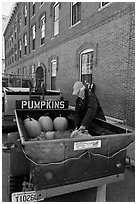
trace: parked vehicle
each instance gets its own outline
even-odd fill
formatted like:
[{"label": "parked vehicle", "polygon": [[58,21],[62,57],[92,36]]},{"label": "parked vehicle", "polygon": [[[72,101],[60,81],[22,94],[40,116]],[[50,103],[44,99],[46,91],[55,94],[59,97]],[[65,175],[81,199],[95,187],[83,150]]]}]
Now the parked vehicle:
[{"label": "parked vehicle", "polygon": [[[74,113],[74,109],[68,106],[68,102],[60,100],[60,102],[56,101],[51,105],[52,101],[50,101],[50,105],[46,105],[50,100],[46,100],[41,106],[39,101],[36,102],[40,105],[38,106],[32,106],[27,102],[18,101],[15,113],[18,130],[18,132],[10,133],[8,135],[8,140],[3,147],[3,151],[8,152],[9,154],[10,165],[9,186],[9,196],[13,202],[18,202],[39,201],[52,196],[59,195],[93,187],[112,182],[115,182],[124,179],[126,152],[127,147],[134,141],[134,133],[133,129],[126,126],[121,126],[117,124],[113,124],[96,118],[93,122],[91,131],[95,133],[90,137],[83,136],[83,137],[69,138],[74,128],[70,115]],[[24,126],[24,121],[28,116],[38,121],[41,116],[46,114],[53,120],[60,115],[68,120],[67,136],[65,130],[63,136],[59,138],[41,140],[37,138],[30,139]],[[53,105],[56,104],[65,104],[63,105]]]}]

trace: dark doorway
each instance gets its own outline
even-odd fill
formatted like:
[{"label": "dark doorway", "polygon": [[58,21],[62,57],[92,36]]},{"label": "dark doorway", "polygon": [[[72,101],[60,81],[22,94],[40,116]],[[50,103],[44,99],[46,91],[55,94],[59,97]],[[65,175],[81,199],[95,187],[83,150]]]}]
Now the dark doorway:
[{"label": "dark doorway", "polygon": [[42,67],[41,66],[37,68],[36,73],[36,87],[37,89],[41,89],[44,82],[44,71]]}]

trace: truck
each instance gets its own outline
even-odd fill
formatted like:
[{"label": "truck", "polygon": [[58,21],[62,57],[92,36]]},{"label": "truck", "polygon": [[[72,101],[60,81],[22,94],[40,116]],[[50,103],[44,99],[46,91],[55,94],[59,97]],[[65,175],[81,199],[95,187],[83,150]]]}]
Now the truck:
[{"label": "truck", "polygon": [[[39,202],[47,198],[94,187],[100,188],[105,188],[108,183],[117,182],[124,179],[125,168],[126,164],[126,150],[134,141],[135,132],[133,128],[120,124],[113,124],[97,118],[94,119],[91,125],[92,131],[92,136],[83,132],[81,137],[77,137],[71,138],[71,134],[74,129],[74,122],[71,116],[75,115],[75,108],[69,105],[68,101],[62,100],[56,100],[51,104],[52,100],[45,100],[41,106],[41,101],[31,101],[31,106],[29,100],[22,101],[18,100],[16,104],[15,114],[18,131],[16,132],[8,133],[8,140],[3,145],[3,151],[9,154],[10,167],[9,180],[9,197],[12,202],[32,202],[36,201]],[[39,140],[34,139],[30,140],[28,135],[24,126],[24,121],[28,116],[38,121],[39,117],[46,114],[53,120],[57,117],[61,116],[66,118],[68,122],[67,134],[64,130],[62,138]],[[98,190],[97,201],[105,201],[105,192],[103,198],[103,200]]]},{"label": "truck", "polygon": [[[7,74],[3,73],[2,78],[2,130],[5,131],[9,131],[9,130],[13,131],[17,129],[15,120],[15,116],[14,111],[16,108],[16,100],[37,100],[35,101],[42,100],[48,100],[46,99],[53,100],[59,100],[64,97],[63,96],[62,92],[59,90],[50,90],[45,88],[47,87],[43,84],[36,84],[34,83],[35,79],[35,77],[31,75],[11,74]],[[10,124],[9,126],[9,122],[10,120]]]}]

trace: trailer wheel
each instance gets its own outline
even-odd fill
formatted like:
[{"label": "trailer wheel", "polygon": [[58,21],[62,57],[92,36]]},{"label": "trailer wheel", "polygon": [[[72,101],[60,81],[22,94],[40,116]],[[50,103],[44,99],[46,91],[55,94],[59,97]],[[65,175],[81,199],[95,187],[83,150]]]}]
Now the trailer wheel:
[{"label": "trailer wheel", "polygon": [[23,185],[22,185],[24,180],[24,176],[19,176],[13,177],[15,176],[10,176],[9,181],[9,189],[10,187],[9,191],[10,197],[10,202],[11,200],[12,196],[11,198],[12,194],[12,193],[17,192],[21,192],[23,187]]}]

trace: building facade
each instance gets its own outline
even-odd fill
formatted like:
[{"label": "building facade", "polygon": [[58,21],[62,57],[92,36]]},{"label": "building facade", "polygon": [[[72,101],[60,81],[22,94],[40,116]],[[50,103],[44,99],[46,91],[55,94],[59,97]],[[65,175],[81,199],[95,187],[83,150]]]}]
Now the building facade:
[{"label": "building facade", "polygon": [[25,75],[29,74],[34,76],[34,82],[38,85],[42,83],[49,89],[61,89],[64,94],[65,99],[69,101],[70,105],[74,105],[76,99],[72,97],[72,88],[73,84],[76,80],[80,80],[95,84],[95,92],[106,115],[124,120],[129,125],[134,126],[135,116],[135,41],[135,2],[71,2],[18,2],[15,6],[7,26],[4,33],[5,40],[6,72]]},{"label": "building facade", "polygon": [[[5,54],[4,41],[4,36],[2,36],[2,73],[4,73],[5,69]],[[6,26],[6,24],[8,20],[8,16],[2,15],[2,33],[3,33]]]}]

